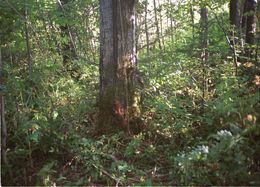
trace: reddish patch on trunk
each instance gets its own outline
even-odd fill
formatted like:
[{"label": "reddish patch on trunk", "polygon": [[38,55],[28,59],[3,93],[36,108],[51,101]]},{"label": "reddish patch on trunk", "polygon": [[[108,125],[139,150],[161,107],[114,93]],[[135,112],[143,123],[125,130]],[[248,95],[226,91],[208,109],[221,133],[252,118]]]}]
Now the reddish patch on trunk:
[{"label": "reddish patch on trunk", "polygon": [[123,106],[120,102],[121,101],[115,100],[113,107],[113,112],[115,116],[115,125],[125,130],[127,129],[127,122],[125,118],[125,110]]}]

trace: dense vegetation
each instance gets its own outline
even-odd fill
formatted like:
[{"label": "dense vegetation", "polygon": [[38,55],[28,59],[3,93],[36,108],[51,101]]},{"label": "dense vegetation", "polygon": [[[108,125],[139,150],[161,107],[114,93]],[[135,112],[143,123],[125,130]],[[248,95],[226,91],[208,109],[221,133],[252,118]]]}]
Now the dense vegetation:
[{"label": "dense vegetation", "polygon": [[[2,0],[0,4],[0,15],[1,99],[2,160],[1,169],[1,185],[43,185],[47,186],[60,185],[72,186],[97,185],[260,185],[260,101],[259,35],[255,35],[254,43],[243,46],[234,44],[236,32],[229,19],[229,0],[215,1],[171,1],[167,0],[153,1],[142,0],[136,1],[136,14],[137,18],[136,33],[138,56],[138,74],[143,80],[143,85],[138,87],[141,97],[141,117],[142,129],[130,134],[115,127],[113,132],[97,134],[99,81],[99,14],[99,2],[95,0],[64,0],[60,1],[40,0]],[[257,11],[244,16],[255,14],[255,20],[259,18],[259,0]],[[208,11],[207,17],[203,17],[203,9]],[[5,136],[3,125],[6,124],[7,138]],[[258,21],[255,32],[260,33]]]}]

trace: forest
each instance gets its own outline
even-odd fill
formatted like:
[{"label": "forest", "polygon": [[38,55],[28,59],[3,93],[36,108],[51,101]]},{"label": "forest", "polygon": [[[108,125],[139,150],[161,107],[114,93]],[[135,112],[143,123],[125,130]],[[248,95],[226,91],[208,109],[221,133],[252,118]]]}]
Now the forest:
[{"label": "forest", "polygon": [[184,186],[229,185],[260,186],[260,22],[260,1],[254,0],[0,0],[0,93],[1,145],[1,186]]}]

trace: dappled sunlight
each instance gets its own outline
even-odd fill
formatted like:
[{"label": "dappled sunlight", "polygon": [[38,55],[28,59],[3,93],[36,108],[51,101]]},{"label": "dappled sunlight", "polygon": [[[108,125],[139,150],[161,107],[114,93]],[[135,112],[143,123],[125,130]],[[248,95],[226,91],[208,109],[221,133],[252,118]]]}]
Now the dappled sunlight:
[{"label": "dappled sunlight", "polygon": [[259,150],[260,141],[260,112],[259,39],[259,21],[256,13],[260,7],[259,1],[241,1],[147,0],[99,0],[87,1],[83,0],[33,1],[6,0],[0,2],[1,43],[0,48],[0,99],[1,137],[1,185],[6,186],[190,186],[227,186],[231,185],[260,186]]}]

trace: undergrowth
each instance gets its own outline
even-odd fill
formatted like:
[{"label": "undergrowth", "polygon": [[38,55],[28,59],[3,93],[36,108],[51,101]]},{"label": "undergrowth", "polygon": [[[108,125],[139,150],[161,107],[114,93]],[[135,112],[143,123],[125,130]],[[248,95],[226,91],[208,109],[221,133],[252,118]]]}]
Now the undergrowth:
[{"label": "undergrowth", "polygon": [[[184,56],[171,56],[172,50],[176,50],[173,46],[169,46],[169,50],[159,59],[140,54],[140,68],[145,80],[145,88],[141,91],[143,99],[142,117],[147,129],[136,135],[128,135],[123,132],[99,136],[95,135],[96,106],[98,78],[96,66],[86,64],[80,60],[76,60],[69,66],[65,68],[59,63],[46,59],[36,66],[31,80],[23,76],[23,70],[18,66],[11,70],[9,66],[5,66],[5,73],[9,72],[5,90],[6,96],[8,131],[8,148],[7,152],[10,165],[2,167],[2,174],[7,180],[3,181],[5,185],[60,185],[64,186],[93,185],[199,185],[259,185],[259,142],[260,138],[259,117],[259,93],[252,85],[252,91],[248,93],[246,79],[240,79],[232,75],[232,67],[225,63],[225,74],[223,74],[223,64],[219,64],[219,71],[210,72],[214,83],[207,95],[205,109],[201,113],[201,89],[198,82],[201,78],[201,73],[196,58],[188,58]],[[159,56],[158,51],[154,51],[155,56]]]}]

